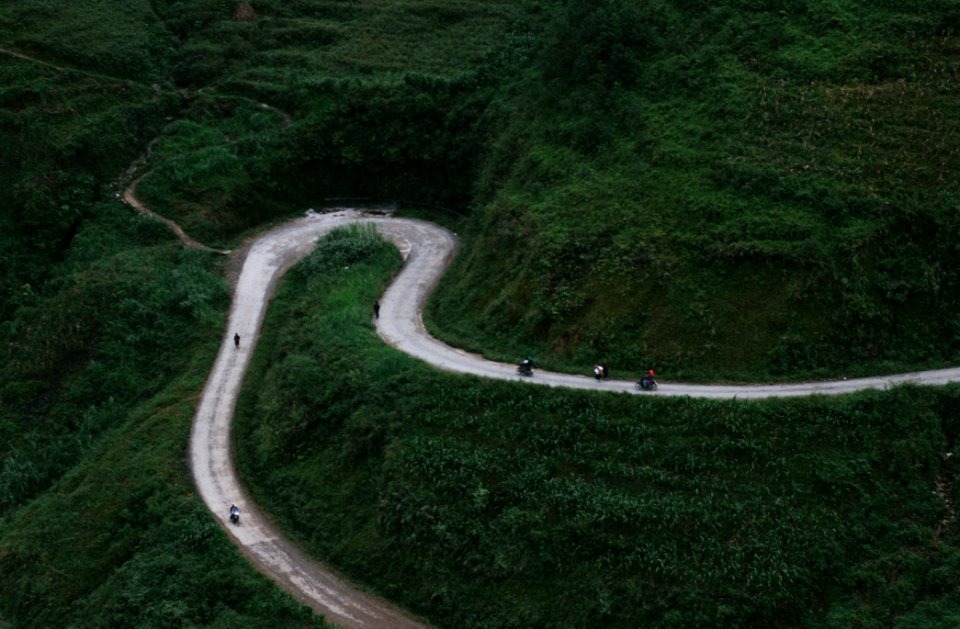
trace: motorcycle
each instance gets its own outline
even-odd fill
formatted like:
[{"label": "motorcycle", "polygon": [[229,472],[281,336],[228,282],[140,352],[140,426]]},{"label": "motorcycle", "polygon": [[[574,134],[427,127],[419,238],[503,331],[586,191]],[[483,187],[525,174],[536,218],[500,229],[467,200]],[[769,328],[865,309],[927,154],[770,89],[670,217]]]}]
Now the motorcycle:
[{"label": "motorcycle", "polygon": [[657,384],[655,380],[651,379],[645,379],[636,383],[636,389],[639,391],[657,391]]}]

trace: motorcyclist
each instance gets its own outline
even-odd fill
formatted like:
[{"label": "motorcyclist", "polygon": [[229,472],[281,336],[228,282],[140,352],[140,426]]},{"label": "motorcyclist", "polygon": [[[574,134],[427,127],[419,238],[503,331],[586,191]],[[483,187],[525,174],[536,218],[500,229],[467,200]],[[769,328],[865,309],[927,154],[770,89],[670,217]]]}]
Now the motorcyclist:
[{"label": "motorcyclist", "polygon": [[654,378],[654,369],[648,369],[643,379],[643,384],[644,388],[651,388],[657,384]]},{"label": "motorcyclist", "polygon": [[532,370],[534,366],[534,361],[531,356],[527,356],[524,360],[519,363],[518,370],[522,375],[532,375]]}]

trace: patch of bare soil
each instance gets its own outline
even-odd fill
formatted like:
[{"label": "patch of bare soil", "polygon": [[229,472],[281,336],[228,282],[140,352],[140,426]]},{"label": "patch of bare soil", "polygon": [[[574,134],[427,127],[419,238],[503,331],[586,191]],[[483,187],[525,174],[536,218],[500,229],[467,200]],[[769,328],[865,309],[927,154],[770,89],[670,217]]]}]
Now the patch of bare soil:
[{"label": "patch of bare soil", "polygon": [[234,11],[233,19],[237,21],[254,21],[256,18],[256,14],[252,6],[247,2],[240,1],[236,5]]}]

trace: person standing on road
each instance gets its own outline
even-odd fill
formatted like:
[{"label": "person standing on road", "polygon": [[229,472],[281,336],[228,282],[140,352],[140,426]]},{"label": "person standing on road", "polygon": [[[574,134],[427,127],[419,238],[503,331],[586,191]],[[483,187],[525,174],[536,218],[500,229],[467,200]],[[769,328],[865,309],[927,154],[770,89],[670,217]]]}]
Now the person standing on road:
[{"label": "person standing on road", "polygon": [[234,340],[235,348],[239,350],[240,342],[240,335],[236,332],[234,336]]},{"label": "person standing on road", "polygon": [[375,318],[379,320],[380,306],[380,305],[378,301],[376,301],[373,306],[373,310]]}]

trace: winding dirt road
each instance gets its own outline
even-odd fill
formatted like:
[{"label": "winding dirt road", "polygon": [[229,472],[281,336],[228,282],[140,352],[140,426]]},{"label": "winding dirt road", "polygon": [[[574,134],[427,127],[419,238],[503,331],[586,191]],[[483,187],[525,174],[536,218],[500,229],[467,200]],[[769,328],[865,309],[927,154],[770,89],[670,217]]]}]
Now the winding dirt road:
[{"label": "winding dirt road", "polygon": [[[244,553],[283,588],[332,622],[350,628],[395,627],[399,629],[426,626],[422,622],[346,582],[327,568],[305,556],[283,536],[247,496],[232,465],[230,430],[238,393],[258,336],[268,301],[280,276],[294,263],[310,251],[318,236],[336,227],[360,220],[378,222],[383,231],[403,248],[409,248],[408,242],[416,241],[425,224],[410,221],[369,218],[353,211],[307,216],[272,229],[254,242],[245,259],[235,290],[229,321],[218,356],[203,392],[193,424],[190,449],[192,471],[201,497]],[[228,509],[233,502],[241,508],[241,525],[235,526],[228,524]],[[240,334],[239,348],[234,345],[234,334]]]},{"label": "winding dirt road", "polygon": [[[264,317],[266,307],[280,276],[312,248],[313,242],[326,231],[354,222],[371,222],[400,249],[407,264],[383,296],[377,330],[384,340],[395,347],[444,370],[534,384],[637,394],[632,381],[597,381],[591,377],[539,371],[531,378],[518,377],[514,365],[488,361],[479,356],[446,346],[429,335],[422,322],[422,309],[428,295],[456,250],[457,240],[453,233],[430,223],[345,210],[321,215],[311,214],[266,232],[249,248],[236,287],[227,329],[217,358],[203,392],[193,424],[190,446],[191,467],[200,496],[243,552],[267,575],[330,622],[347,628],[403,628],[424,627],[426,623],[345,581],[325,566],[308,557],[286,539],[246,495],[233,468],[230,450],[230,432],[237,396]],[[783,385],[710,385],[661,383],[655,395],[750,399],[782,396],[835,395],[905,383],[937,385],[960,381],[960,367],[868,378]],[[0,53],[39,63],[60,71],[74,71],[98,77],[89,71],[68,69],[1,46]],[[188,237],[176,223],[160,216],[187,246],[224,254]],[[123,200],[140,212],[155,215],[138,200],[134,193],[141,176],[124,191]],[[228,524],[228,508],[235,502],[242,510],[240,527]],[[263,102],[258,105],[279,115],[285,128],[292,122],[290,115]],[[137,159],[123,177],[132,176],[145,159]],[[234,347],[233,334],[240,334],[240,347]]]},{"label": "winding dirt road", "polygon": [[[635,381],[613,380],[599,381],[592,377],[536,370],[532,378],[517,376],[516,365],[488,361],[482,357],[446,345],[429,335],[422,322],[422,310],[431,289],[443,273],[456,245],[455,237],[448,231],[430,224],[422,224],[420,239],[412,241],[416,265],[408,261],[403,271],[390,286],[381,301],[381,315],[378,321],[378,330],[381,337],[396,348],[445,370],[491,378],[520,381],[534,384],[614,392],[637,393]],[[746,399],[846,394],[867,389],[884,389],[897,384],[911,383],[929,385],[940,385],[960,380],[960,367],[857,379],[788,384],[744,385],[715,385],[672,383],[660,383],[656,392],[642,394],[727,399]],[[387,238],[392,238],[389,232],[381,228]]]},{"label": "winding dirt road", "polygon": [[[445,370],[526,383],[636,394],[633,381],[597,381],[590,377],[539,371],[531,378],[518,377],[514,365],[488,361],[479,356],[449,347],[431,337],[424,328],[421,313],[426,299],[457,249],[455,234],[427,222],[345,210],[330,213],[307,215],[266,232],[251,245],[237,283],[227,330],[194,420],[190,450],[193,473],[202,499],[249,558],[290,593],[336,624],[351,628],[420,627],[424,623],[348,583],[289,544],[246,495],[231,463],[230,430],[238,393],[264,317],[266,307],[280,276],[311,249],[316,238],[334,228],[356,222],[374,223],[383,235],[397,245],[406,260],[404,268],[383,296],[377,330],[390,345]],[[960,380],[960,368],[870,378],[801,384],[732,386],[728,385],[662,384],[655,394],[718,398],[754,398],[848,393],[870,388],[883,389],[898,383],[941,384]],[[240,527],[227,524],[228,508],[233,502],[239,505],[243,513]],[[240,348],[234,347],[233,334],[240,334]]]}]

